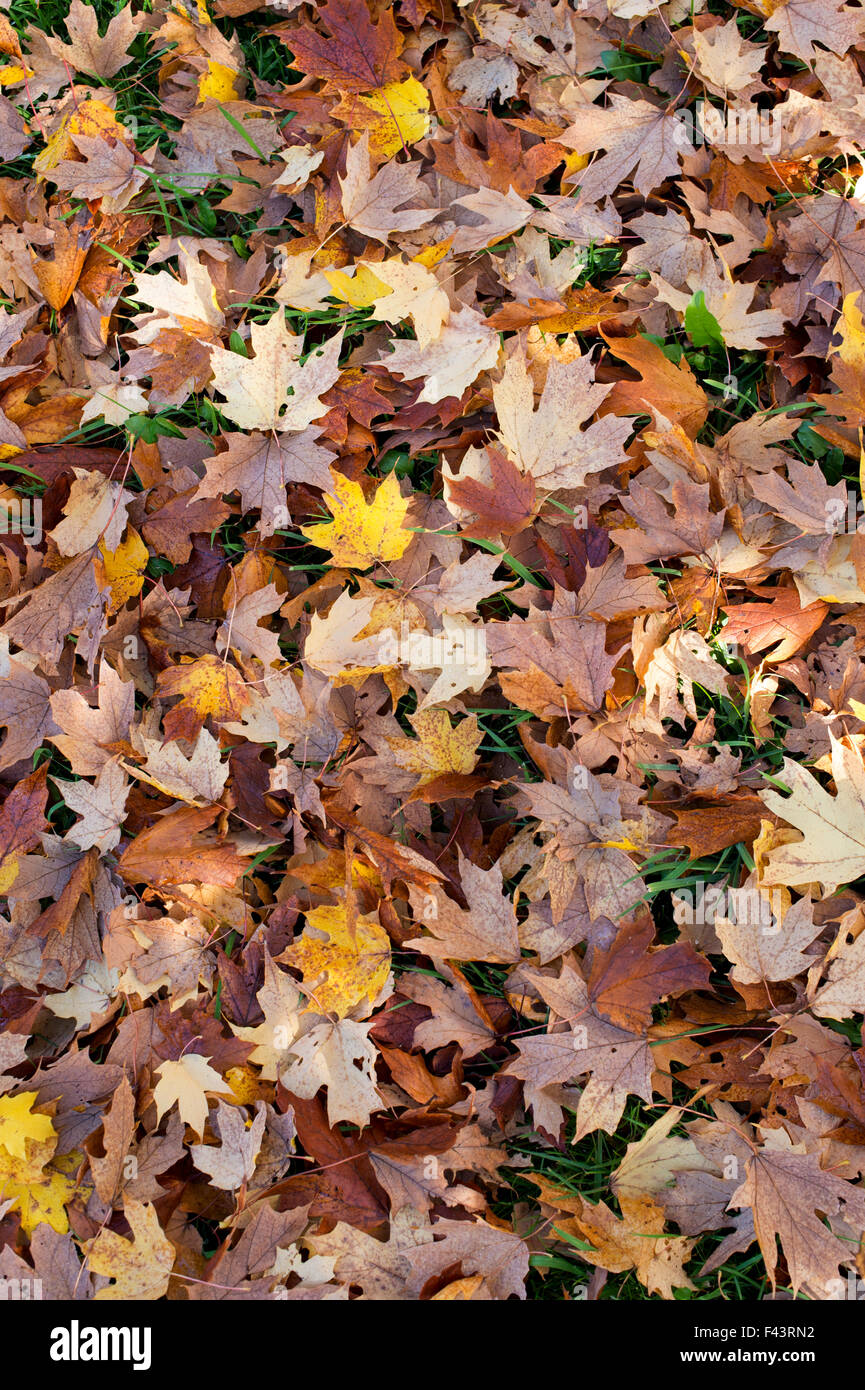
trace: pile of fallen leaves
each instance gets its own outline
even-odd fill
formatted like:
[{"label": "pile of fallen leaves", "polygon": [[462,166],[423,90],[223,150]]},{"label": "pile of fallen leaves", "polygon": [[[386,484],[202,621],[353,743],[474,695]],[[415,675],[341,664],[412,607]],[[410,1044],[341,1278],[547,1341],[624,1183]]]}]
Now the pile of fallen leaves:
[{"label": "pile of fallen leaves", "polygon": [[836,0],[398,0],[175,0],[130,4],[14,0],[0,17],[0,889],[0,1280],[41,1280],[45,1298],[425,1299],[759,1297],[778,1289],[827,1300],[865,1272],[865,763],[865,543],[859,523],[865,378],[865,9]]}]

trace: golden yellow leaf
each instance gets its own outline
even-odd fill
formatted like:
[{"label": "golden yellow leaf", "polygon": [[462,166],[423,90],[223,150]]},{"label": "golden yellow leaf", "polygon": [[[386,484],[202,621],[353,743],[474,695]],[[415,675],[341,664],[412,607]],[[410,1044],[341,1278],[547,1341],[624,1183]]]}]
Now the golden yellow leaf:
[{"label": "golden yellow leaf", "polygon": [[566,311],[558,315],[549,316],[538,321],[538,327],[542,332],[565,333],[581,332],[597,327],[600,323],[616,314],[618,303],[616,295],[592,286],[587,286],[580,289],[568,291],[561,296],[566,306]]},{"label": "golden yellow leaf", "polygon": [[425,137],[430,129],[430,101],[428,92],[413,75],[404,80],[389,83],[367,95],[345,94],[332,114],[356,130],[369,132],[369,152],[377,161],[389,159],[408,146]]},{"label": "golden yellow leaf", "polygon": [[451,247],[454,238],[453,234],[447,238],[425,248],[411,259],[428,269],[432,269],[445,258]]},{"label": "golden yellow leaf", "polygon": [[44,176],[59,163],[68,159],[80,159],[80,153],[73,141],[72,136],[85,136],[99,138],[111,137],[132,147],[130,134],[117,119],[113,110],[105,103],[95,98],[79,102],[74,110],[64,118],[57,131],[46,144],[45,148],[34,162],[34,171]]},{"label": "golden yellow leaf", "polygon": [[48,1166],[56,1141],[56,1135],[44,1143],[33,1145],[29,1159],[19,1159],[0,1148],[0,1197],[4,1201],[17,1201],[23,1231],[30,1236],[40,1223],[48,1224],[57,1232],[64,1233],[69,1229],[65,1206],[76,1190],[76,1182]]},{"label": "golden yellow leaf", "polygon": [[[345,888],[345,857],[342,851],[332,850],[323,857],[308,864],[297,864],[292,871],[292,876],[319,893],[336,895]],[[351,865],[352,888],[359,893],[376,899],[381,897],[384,891],[381,876],[374,866],[359,858],[353,857]]]},{"label": "golden yellow leaf", "polygon": [[419,711],[409,719],[418,735],[417,739],[402,737],[388,737],[388,742],[400,766],[419,775],[419,785],[423,785],[446,773],[469,775],[477,764],[477,749],[483,736],[475,716],[467,718],[452,726],[448,712],[443,709],[432,708]]},{"label": "golden yellow leaf", "polygon": [[333,291],[333,296],[347,302],[353,307],[368,307],[382,297],[392,294],[391,288],[380,279],[369,265],[361,264],[356,267],[355,274],[351,278],[343,269],[323,272]]},{"label": "golden yellow leaf", "polygon": [[5,857],[0,867],[0,894],[5,894],[17,877],[19,872],[20,866],[19,859],[16,854],[11,854]]},{"label": "golden yellow leaf", "polygon": [[162,1232],[154,1207],[148,1203],[141,1203],[127,1196],[124,1203],[124,1212],[134,1236],[132,1241],[104,1228],[90,1241],[84,1243],[90,1271],[116,1280],[113,1285],[99,1289],[94,1298],[101,1300],[157,1300],[165,1294],[175,1257],[174,1247]]},{"label": "golden yellow leaf", "polygon": [[29,1235],[41,1221],[59,1232],[68,1230],[68,1221],[64,1207],[75,1190],[75,1182],[54,1169],[46,1170],[57,1143],[57,1137],[51,1116],[33,1112],[33,1104],[38,1098],[37,1091],[28,1091],[14,1097],[8,1096],[0,1098],[0,1200],[17,1202],[23,1230]]},{"label": "golden yellow leaf", "polygon": [[841,342],[837,348],[831,348],[829,353],[838,355],[844,363],[860,370],[865,370],[865,322],[861,311],[856,302],[860,295],[861,291],[853,291],[844,297],[841,315],[834,327],[834,332],[840,336]]},{"label": "golden yellow leaf", "polygon": [[198,86],[198,105],[202,104],[209,98],[219,102],[228,102],[240,99],[241,93],[236,87],[237,72],[223,64],[208,58],[207,71],[201,76]]},{"label": "golden yellow leaf", "polygon": [[270,1102],[274,1099],[274,1086],[266,1082],[248,1066],[235,1066],[227,1070],[224,1079],[230,1088],[233,1099],[240,1105],[251,1105],[260,1099]]},{"label": "golden yellow leaf", "polygon": [[180,695],[182,700],[165,715],[163,722],[166,733],[172,739],[180,737],[195,742],[206,718],[211,717],[218,723],[232,718],[239,719],[249,698],[244,681],[236,669],[214,655],[207,654],[194,661],[167,668],[158,677],[159,696]]},{"label": "golden yellow leaf", "polygon": [[356,917],[353,938],[350,934],[345,904],[310,909],[306,915],[308,924],[301,938],[278,958],[302,971],[304,982],[313,992],[307,1009],[319,1013],[335,1013],[342,1018],[366,998],[372,1005],[387,981],[391,963],[390,943],[387,935],[374,915]]},{"label": "golden yellow leaf", "polygon": [[111,614],[118,612],[130,598],[136,596],[142,589],[149,557],[149,552],[136,531],[130,526],[126,537],[115,551],[106,551],[102,542],[99,548],[100,557],[96,562],[97,580],[102,588],[109,587],[111,593],[109,608]]},{"label": "golden yellow leaf", "polygon": [[582,154],[572,151],[566,157],[564,161],[564,171],[561,178],[561,185],[562,193],[572,192],[572,188],[567,186],[576,182],[575,175],[588,165],[591,156],[587,154]]},{"label": "golden yellow leaf", "polygon": [[335,518],[328,524],[301,528],[304,534],[317,546],[331,551],[333,564],[362,569],[370,568],[376,561],[391,561],[400,558],[412,539],[412,532],[402,529],[410,499],[402,499],[396,474],[392,472],[377,490],[371,502],[367,502],[360,484],[334,472],[334,491],[325,498]]},{"label": "golden yellow leaf", "polygon": [[10,64],[0,68],[0,86],[11,85],[25,81],[35,75],[33,70],[22,66],[18,64]]},{"label": "golden yellow leaf", "polygon": [[13,1097],[7,1096],[0,1098],[0,1147],[13,1157],[27,1160],[27,1143],[40,1144],[57,1135],[50,1116],[32,1112],[33,1103],[38,1099],[38,1091],[28,1091]]}]

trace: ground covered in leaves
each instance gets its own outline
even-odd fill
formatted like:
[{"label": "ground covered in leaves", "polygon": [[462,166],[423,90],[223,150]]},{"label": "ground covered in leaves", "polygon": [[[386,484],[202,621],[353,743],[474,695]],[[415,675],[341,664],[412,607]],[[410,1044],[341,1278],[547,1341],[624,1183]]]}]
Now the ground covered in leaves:
[{"label": "ground covered in leaves", "polygon": [[138,1],[14,0],[0,12],[0,890],[0,1279],[34,1281],[48,1299],[757,1299],[778,1292],[821,1301],[850,1294],[864,1275],[865,1010],[865,541],[860,533],[860,436],[865,417],[865,10],[838,0],[478,0]]}]

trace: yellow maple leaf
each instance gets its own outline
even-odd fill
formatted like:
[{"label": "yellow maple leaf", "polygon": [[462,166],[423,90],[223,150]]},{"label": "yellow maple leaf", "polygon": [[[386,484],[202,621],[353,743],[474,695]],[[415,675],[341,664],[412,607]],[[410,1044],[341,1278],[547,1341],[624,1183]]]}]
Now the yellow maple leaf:
[{"label": "yellow maple leaf", "polygon": [[356,130],[369,132],[369,152],[378,161],[389,159],[408,146],[425,137],[430,129],[430,100],[428,92],[413,75],[401,81],[392,82],[366,95],[345,94],[333,114]]},{"label": "yellow maple leaf", "polygon": [[837,354],[844,363],[861,371],[865,370],[865,324],[862,313],[856,302],[862,291],[853,291],[844,297],[842,311],[833,331],[842,339],[837,347],[830,348],[830,355]]},{"label": "yellow maple leaf", "polygon": [[164,1234],[153,1206],[148,1203],[141,1203],[127,1196],[124,1203],[124,1212],[133,1234],[132,1241],[102,1227],[96,1237],[84,1243],[89,1267],[93,1272],[114,1279],[115,1283],[99,1290],[94,1297],[98,1300],[157,1300],[166,1293],[175,1258],[174,1247]]},{"label": "yellow maple leaf", "polygon": [[384,297],[393,293],[391,288],[378,277],[369,265],[361,263],[355,269],[354,276],[349,276],[344,270],[323,271],[325,276],[333,291],[333,297],[338,298],[356,308],[367,307]]},{"label": "yellow maple leaf", "polygon": [[16,84],[28,80],[36,74],[33,69],[26,68],[19,64],[9,64],[0,69],[0,86]]},{"label": "yellow maple leaf", "polygon": [[565,291],[561,297],[566,306],[565,312],[539,320],[538,326],[543,332],[560,333],[574,333],[594,328],[605,319],[614,315],[616,311],[616,295],[607,291],[597,289],[591,285],[581,289]]},{"label": "yellow maple leaf", "polygon": [[349,929],[345,904],[310,909],[306,914],[308,925],[299,941],[295,942],[278,960],[302,970],[304,982],[313,992],[307,1009],[319,1013],[335,1013],[341,1019],[366,998],[372,1005],[387,981],[391,964],[390,942],[374,914],[355,918],[353,938]]},{"label": "yellow maple leaf", "polygon": [[99,548],[100,557],[96,562],[97,579],[101,586],[110,588],[109,614],[117,613],[130,598],[136,596],[142,589],[149,557],[148,550],[135,530],[129,526],[127,536],[115,551],[106,551],[102,542]]},{"label": "yellow maple leaf", "polygon": [[31,1112],[33,1104],[38,1098],[38,1091],[28,1091],[15,1096],[0,1097],[0,1147],[13,1157],[26,1160],[28,1155],[27,1143],[40,1144],[57,1135],[50,1116]]},{"label": "yellow maple leaf", "polygon": [[20,869],[20,862],[17,854],[10,854],[5,857],[0,865],[0,894],[5,894],[17,877]]},{"label": "yellow maple leaf", "polygon": [[99,138],[109,137],[131,146],[131,138],[128,131],[117,119],[113,110],[106,103],[94,98],[79,103],[75,109],[64,118],[56,132],[46,144],[45,148],[34,161],[34,170],[43,177],[59,163],[68,159],[75,160],[80,158],[80,153],[72,138],[74,136],[85,136]]},{"label": "yellow maple leaf", "polygon": [[424,249],[411,259],[428,269],[432,269],[444,259],[448,253],[454,238],[454,233],[443,240],[423,248]]},{"label": "yellow maple leaf", "polygon": [[61,1233],[69,1230],[65,1206],[76,1189],[75,1181],[53,1168],[48,1168],[57,1142],[57,1135],[50,1116],[32,1112],[33,1103],[38,1099],[38,1092],[28,1091],[14,1097],[8,1096],[0,1098],[0,1200],[17,1203],[23,1230],[30,1235],[41,1221]]},{"label": "yellow maple leaf", "polygon": [[29,1158],[22,1159],[14,1157],[0,1148],[0,1201],[17,1201],[22,1229],[30,1236],[40,1223],[47,1224],[60,1234],[69,1230],[65,1205],[72,1197],[76,1189],[75,1181],[55,1169],[47,1167],[56,1143],[55,1135],[48,1142],[34,1145]]},{"label": "yellow maple leaf", "polygon": [[271,1103],[274,1099],[274,1086],[260,1079],[262,1078],[248,1066],[235,1066],[227,1070],[224,1079],[229,1086],[234,1100],[241,1105],[253,1105],[259,1098]]},{"label": "yellow maple leaf", "polygon": [[[298,864],[293,867],[291,877],[297,879],[315,892],[336,895],[345,887],[345,857],[342,851],[332,850],[323,857],[308,864]],[[383,895],[383,883],[377,868],[354,856],[351,865],[352,888],[362,895],[376,899]]]},{"label": "yellow maple leaf", "polygon": [[182,700],[164,716],[164,727],[170,738],[183,737],[194,744],[206,718],[213,718],[217,723],[232,718],[241,718],[243,709],[249,699],[244,681],[236,669],[214,655],[206,654],[193,661],[167,668],[158,677],[159,695],[180,695]]},{"label": "yellow maple leaf", "polygon": [[587,166],[591,157],[587,154],[581,154],[573,151],[568,153],[564,161],[564,171],[561,178],[561,189],[562,193],[572,192],[571,188],[566,186],[571,184],[578,172]]},{"label": "yellow maple leaf", "polygon": [[388,742],[399,765],[408,771],[419,774],[419,787],[444,774],[451,773],[469,775],[478,762],[477,749],[483,736],[476,717],[472,716],[452,726],[447,710],[432,708],[418,712],[409,719],[418,736],[416,740],[404,737],[388,737]]},{"label": "yellow maple leaf", "polygon": [[202,105],[208,98],[221,102],[230,102],[240,99],[241,94],[236,85],[239,73],[223,64],[208,58],[207,70],[198,81],[197,105]]},{"label": "yellow maple leaf", "polygon": [[367,502],[360,484],[334,472],[334,491],[325,498],[335,518],[330,523],[302,528],[303,533],[317,546],[331,551],[333,564],[352,568],[367,569],[377,561],[387,562],[400,558],[413,538],[411,531],[402,528],[409,505],[409,498],[402,498],[395,473],[391,473],[377,490],[371,502]]}]

